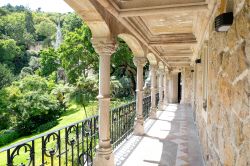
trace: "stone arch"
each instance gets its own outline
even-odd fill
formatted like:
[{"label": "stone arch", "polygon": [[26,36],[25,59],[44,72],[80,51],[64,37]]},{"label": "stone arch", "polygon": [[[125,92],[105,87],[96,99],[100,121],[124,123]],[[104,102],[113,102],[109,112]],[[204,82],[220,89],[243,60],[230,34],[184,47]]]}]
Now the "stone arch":
[{"label": "stone arch", "polygon": [[95,7],[91,2],[91,0],[64,0],[69,6],[73,8],[76,12],[84,21],[89,27],[92,33],[92,37],[94,38],[98,38],[109,39],[111,36],[110,30],[108,26],[105,21]]},{"label": "stone arch", "polygon": [[131,35],[123,33],[124,34],[119,34],[118,37],[124,40],[132,51],[135,57],[144,57],[144,51],[141,45],[137,39]]},{"label": "stone arch", "polygon": [[157,64],[157,59],[153,53],[148,53],[147,56],[147,58],[150,64],[155,65]]}]

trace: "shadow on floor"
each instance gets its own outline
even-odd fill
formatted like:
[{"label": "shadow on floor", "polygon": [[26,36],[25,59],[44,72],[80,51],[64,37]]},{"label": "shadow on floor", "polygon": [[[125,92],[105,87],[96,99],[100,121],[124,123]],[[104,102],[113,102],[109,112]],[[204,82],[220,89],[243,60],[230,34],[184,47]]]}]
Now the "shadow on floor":
[{"label": "shadow on floor", "polygon": [[[121,146],[117,149],[118,153],[115,153],[117,166],[126,165],[131,165],[133,159],[135,158],[142,161],[135,162],[135,166],[153,165],[166,166],[185,165],[200,166],[204,165],[203,163],[197,134],[193,119],[192,112],[190,106],[186,105],[178,105],[174,104],[167,107],[166,111],[160,112],[157,120],[150,120],[145,123],[145,136],[132,136]],[[161,150],[158,157],[153,155],[154,149],[146,149],[151,146],[148,146],[143,142],[147,139],[147,144],[156,143],[158,147],[159,145],[163,148],[160,149],[156,147],[155,150]],[[145,151],[151,151],[153,157],[149,157],[145,155],[141,155],[141,153],[145,153]],[[144,146],[139,148],[144,150],[142,152],[133,153],[140,146]],[[133,154],[139,156],[130,156]]]}]

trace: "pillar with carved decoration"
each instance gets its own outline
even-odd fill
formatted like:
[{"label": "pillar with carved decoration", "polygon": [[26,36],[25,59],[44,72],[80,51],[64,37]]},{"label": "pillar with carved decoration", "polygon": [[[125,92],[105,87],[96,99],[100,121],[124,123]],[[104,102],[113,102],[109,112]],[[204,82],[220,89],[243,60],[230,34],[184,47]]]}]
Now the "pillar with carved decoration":
[{"label": "pillar with carved decoration", "polygon": [[99,106],[99,146],[98,146],[96,155],[93,162],[94,166],[114,166],[114,157],[112,148],[110,140],[110,115],[109,117],[110,109],[110,63],[111,55],[114,53],[115,49],[115,45],[113,41],[100,41],[96,40],[92,42],[96,52],[99,54],[99,94],[97,98],[98,98]]},{"label": "pillar with carved decoration", "polygon": [[164,107],[166,107],[168,103],[168,70],[166,69],[164,73],[164,96],[163,103]]},{"label": "pillar with carved decoration", "polygon": [[156,93],[157,87],[156,74],[157,66],[156,64],[152,64],[150,65],[151,75],[151,101],[150,116],[151,119],[155,119],[156,117],[156,109],[157,111],[156,104]]},{"label": "pillar with carved decoration", "polygon": [[159,78],[158,76],[159,86],[159,98],[158,109],[160,112],[163,108],[163,81],[164,69],[159,69],[158,72]]},{"label": "pillar with carved decoration", "polygon": [[147,59],[143,57],[135,57],[133,60],[134,63],[137,68],[137,81],[136,98],[136,116],[134,128],[134,134],[137,135],[143,135],[144,133],[144,126],[143,109],[143,68],[145,65],[147,61]]}]

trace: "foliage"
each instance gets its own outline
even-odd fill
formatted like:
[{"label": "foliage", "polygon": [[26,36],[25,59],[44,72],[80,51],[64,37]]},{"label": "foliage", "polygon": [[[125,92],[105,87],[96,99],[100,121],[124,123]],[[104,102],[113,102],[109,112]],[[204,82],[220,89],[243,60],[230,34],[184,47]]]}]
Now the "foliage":
[{"label": "foliage", "polygon": [[12,13],[5,16],[1,19],[2,24],[0,24],[1,26],[1,30],[4,35],[9,36],[9,38],[14,39],[17,43],[19,45],[23,45],[28,46],[26,45],[31,44],[35,42],[33,35],[28,32],[27,31],[25,25],[26,25],[25,18],[25,14],[23,13]]},{"label": "foliage", "polygon": [[35,25],[36,33],[38,35],[38,39],[41,41],[45,40],[46,38],[46,43],[44,44],[49,45],[52,39],[52,37],[56,32],[56,27],[55,23],[50,20],[45,20],[39,23],[40,24]]},{"label": "foliage", "polygon": [[36,56],[31,56],[29,63],[29,66],[32,70],[33,71],[37,70],[40,66],[39,58],[35,57]]},{"label": "foliage", "polygon": [[4,9],[10,12],[21,12],[29,10],[28,9],[22,5],[13,6],[10,4],[6,4],[8,5],[1,7]]},{"label": "foliage", "polygon": [[76,30],[77,29],[81,28],[81,27],[83,24],[82,20],[78,15],[77,17],[76,13],[71,13],[67,14],[64,18],[63,23],[63,31],[65,35],[67,32],[71,32]]},{"label": "foliage", "polygon": [[34,74],[32,68],[28,67],[24,67],[21,71],[20,76],[20,78],[23,78],[27,76],[32,75]]},{"label": "foliage", "polygon": [[8,64],[9,62],[13,61],[14,58],[21,52],[20,48],[16,45],[16,41],[12,39],[2,40],[0,38],[0,62]]},{"label": "foliage", "polygon": [[47,80],[38,76],[27,76],[22,79],[18,81],[13,83],[12,86],[5,88],[8,95],[7,99],[10,103],[7,108],[7,109],[12,111],[16,118],[15,125],[20,133],[24,135],[29,134],[40,125],[52,120],[56,118],[60,113],[60,108],[58,102],[54,96],[50,94],[51,86]]},{"label": "foliage", "polygon": [[31,11],[26,11],[25,14],[25,23],[27,24],[25,24],[27,32],[31,34],[33,37],[35,34],[35,30],[33,18],[32,13]]},{"label": "foliage", "polygon": [[68,106],[69,102],[70,102],[69,95],[73,90],[73,87],[72,87],[67,84],[58,83],[60,84],[56,84],[51,93],[52,94],[56,97],[60,105],[60,108],[65,111]]},{"label": "foliage", "polygon": [[39,54],[41,59],[40,64],[41,62],[41,69],[40,67],[41,73],[41,75],[44,76],[48,76],[58,69],[59,66],[58,55],[55,49],[51,48],[48,49],[42,50],[41,50]]},{"label": "foliage", "polygon": [[130,87],[127,94],[131,94],[134,95],[134,93],[136,86],[136,68],[133,62],[133,54],[129,47],[128,46],[123,40],[118,38],[117,43],[118,41],[118,47],[116,51],[112,56],[111,61],[111,75],[116,76],[117,79],[126,79],[126,81],[124,80],[120,82],[122,85],[122,87],[127,87],[125,86],[130,85]]},{"label": "foliage", "polygon": [[64,41],[61,45],[59,49],[60,57],[62,65],[64,68],[66,72],[69,83],[75,84],[78,78],[81,76],[87,77],[88,75],[89,70],[92,69],[96,70],[97,69],[98,61],[98,57],[94,50],[90,41],[91,39],[91,33],[89,28],[84,24],[81,28],[76,30],[77,31],[67,33],[67,34]]},{"label": "foliage", "polygon": [[21,135],[17,132],[19,131],[11,130],[4,130],[0,132],[0,146],[6,145],[7,144],[13,141],[19,137]]},{"label": "foliage", "polygon": [[74,89],[70,95],[70,98],[75,104],[80,105],[84,108],[86,117],[88,117],[86,112],[86,108],[87,104],[97,96],[98,89],[97,85],[98,85],[97,81],[94,79],[87,78],[83,77],[80,77],[77,81],[76,87]]},{"label": "foliage", "polygon": [[41,133],[42,132],[50,129],[58,124],[58,121],[54,120],[52,121],[50,121],[46,123],[41,125],[35,129],[36,134],[37,133]]},{"label": "foliage", "polygon": [[7,99],[7,95],[8,95],[5,89],[1,89],[3,90],[0,90],[0,130],[9,128],[10,126],[10,113],[6,111],[7,106],[9,105],[9,101]]},{"label": "foliage", "polygon": [[9,85],[14,79],[14,75],[12,74],[11,70],[7,68],[7,66],[0,63],[0,79],[1,77],[0,82],[0,89],[4,87],[5,86]]}]

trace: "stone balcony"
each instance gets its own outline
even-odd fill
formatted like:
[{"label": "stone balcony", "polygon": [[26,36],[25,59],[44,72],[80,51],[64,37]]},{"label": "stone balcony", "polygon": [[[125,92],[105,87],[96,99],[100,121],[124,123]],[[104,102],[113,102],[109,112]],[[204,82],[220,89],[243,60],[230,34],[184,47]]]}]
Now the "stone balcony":
[{"label": "stone balcony", "polygon": [[115,158],[115,162],[117,166],[161,166],[189,166],[187,165],[196,166],[200,166],[204,165],[196,127],[194,121],[193,117],[193,113],[189,105],[170,104],[161,111],[157,111],[157,119],[147,119],[145,123],[145,136],[140,136],[130,135],[123,143],[114,150]]}]

